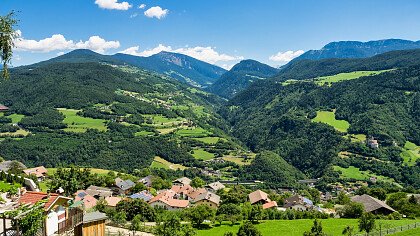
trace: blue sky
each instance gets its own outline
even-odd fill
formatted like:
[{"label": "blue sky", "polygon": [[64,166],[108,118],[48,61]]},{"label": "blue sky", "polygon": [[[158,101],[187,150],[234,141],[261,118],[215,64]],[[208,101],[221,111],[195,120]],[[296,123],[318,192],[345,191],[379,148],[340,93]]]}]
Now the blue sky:
[{"label": "blue sky", "polygon": [[13,62],[14,66],[28,64],[47,59],[78,48],[89,48],[101,53],[110,54],[121,52],[145,56],[164,50],[184,53],[220,66],[229,67],[242,59],[252,58],[271,65],[279,65],[302,52],[311,49],[318,49],[332,41],[352,40],[365,41],[389,38],[399,38],[413,40],[420,40],[420,1],[410,0],[398,1],[376,0],[292,0],[288,1],[270,0],[151,0],[46,0],[39,1],[27,0],[0,0],[0,14],[3,15],[12,10],[19,11],[18,16],[20,20],[19,28],[22,39],[17,43],[16,56]]}]

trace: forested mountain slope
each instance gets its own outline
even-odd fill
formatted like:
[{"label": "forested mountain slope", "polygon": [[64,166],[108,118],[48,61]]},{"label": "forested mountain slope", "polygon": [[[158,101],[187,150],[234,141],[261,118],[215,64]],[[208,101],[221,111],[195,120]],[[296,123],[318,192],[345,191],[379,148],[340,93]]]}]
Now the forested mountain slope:
[{"label": "forested mountain slope", "polygon": [[363,58],[370,57],[387,52],[392,51],[401,50],[416,49],[420,48],[420,41],[414,41],[398,39],[387,39],[383,40],[379,40],[366,42],[354,41],[345,41],[333,42],[326,45],[320,50],[310,50],[293,60],[295,61],[307,59],[312,60],[317,60],[331,58]]},{"label": "forested mountain slope", "polygon": [[217,155],[222,156],[243,149],[226,134],[227,124],[213,111],[221,102],[220,98],[179,82],[169,77],[127,66],[91,62],[77,63],[56,62],[16,68],[12,70],[11,80],[0,82],[0,103],[9,106],[10,112],[0,114],[0,155],[6,159],[15,159],[23,162],[29,166],[42,165],[49,167],[76,165],[130,171],[150,166],[157,155],[167,161],[189,167],[204,167],[203,152],[209,160]]},{"label": "forested mountain slope", "polygon": [[231,70],[225,73],[213,84],[205,90],[218,95],[225,98],[230,98],[239,92],[245,89],[252,83],[255,81],[268,78],[276,75],[279,71],[276,69],[267,65],[254,60],[244,60],[234,66]]},{"label": "forested mountain slope", "polygon": [[[419,166],[406,166],[400,155],[405,142],[410,141],[420,145],[420,66],[413,66],[382,73],[378,75],[340,82],[322,86],[311,82],[294,83],[286,85],[274,80],[267,80],[252,84],[250,88],[234,97],[220,112],[231,123],[233,134],[240,139],[253,150],[273,150],[282,156],[285,160],[305,173],[313,177],[319,177],[329,173],[332,164],[353,165],[393,178],[398,182],[420,186]],[[337,120],[347,120],[350,125],[347,132],[341,133],[329,125],[312,121],[319,111],[334,111]],[[347,137],[346,133],[372,136],[379,140],[380,148],[376,150],[368,149],[363,140],[359,142],[352,141]],[[352,158],[342,159],[338,158],[340,151],[345,151],[371,158],[365,162],[360,158]],[[365,64],[365,68],[372,68],[384,62],[379,60],[372,65]],[[417,61],[416,57],[407,57],[405,61],[412,62]],[[350,70],[357,67],[343,68],[345,70]],[[412,51],[416,56],[420,51]],[[402,64],[392,63],[396,66]]]},{"label": "forested mountain slope", "polygon": [[77,63],[90,62],[110,63],[116,65],[129,65],[167,75],[178,80],[197,87],[204,87],[208,86],[217,80],[226,70],[217,66],[213,65],[182,54],[166,52],[162,52],[148,57],[143,57],[124,54],[119,53],[114,55],[102,55],[86,49],[79,49],[49,60],[32,65],[32,67],[36,66],[49,64],[59,62]]},{"label": "forested mountain slope", "polygon": [[332,58],[334,59],[310,60],[297,60],[291,62],[284,67],[276,77],[276,79],[282,81],[290,79],[299,80],[313,78],[321,76],[334,75],[339,73],[357,71],[368,71],[381,70],[405,67],[419,64],[420,56],[420,49],[410,50],[394,51],[367,58],[347,59],[340,59]]}]

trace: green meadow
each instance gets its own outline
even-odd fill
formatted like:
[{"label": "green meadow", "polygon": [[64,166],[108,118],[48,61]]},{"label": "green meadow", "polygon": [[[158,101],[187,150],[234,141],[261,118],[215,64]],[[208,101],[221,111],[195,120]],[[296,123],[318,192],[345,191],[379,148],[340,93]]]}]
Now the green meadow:
[{"label": "green meadow", "polygon": [[420,159],[420,146],[418,146],[415,144],[411,142],[407,141],[404,146],[402,153],[399,155],[403,158],[404,162],[411,166],[415,165],[417,160]]},{"label": "green meadow", "polygon": [[200,138],[194,138],[192,139],[197,140],[206,144],[215,144],[222,138],[218,137],[204,137]]},{"label": "green meadow", "polygon": [[335,171],[339,171],[341,172],[340,177],[344,179],[366,180],[367,180],[371,177],[375,177],[378,179],[377,180],[386,182],[396,184],[394,179],[380,175],[375,174],[369,171],[364,171],[359,169],[359,168],[352,166],[347,167],[349,168],[345,168],[337,166],[333,166],[333,167]]},{"label": "green meadow", "polygon": [[72,109],[58,108],[59,111],[65,116],[64,121],[64,122],[68,127],[64,129],[65,131],[70,132],[86,132],[87,129],[96,129],[102,131],[106,131],[107,129],[105,125],[105,120],[101,119],[96,119],[84,117],[77,115],[78,110]]},{"label": "green meadow", "polygon": [[157,156],[158,157],[155,157],[151,165],[151,168],[161,169],[159,168],[175,170],[179,169],[182,170],[186,169],[186,167],[182,165],[178,164],[175,164],[165,160],[165,159],[162,158]]},{"label": "green meadow", "polygon": [[197,128],[190,128],[180,129],[175,132],[176,134],[180,136],[191,137],[198,137],[196,138],[202,137],[206,137],[211,134],[210,132],[200,127],[195,127]]},{"label": "green meadow", "polygon": [[209,160],[214,158],[214,154],[211,153],[206,151],[205,150],[200,148],[201,149],[194,149],[193,152],[195,153],[191,154],[197,159],[202,160]]},{"label": "green meadow", "polygon": [[[305,231],[309,231],[312,227],[313,221],[312,219],[301,219],[297,220],[276,220],[264,221],[255,226],[259,229],[263,236],[302,236]],[[324,231],[328,235],[341,235],[344,228],[348,225],[353,226],[356,233],[358,230],[358,219],[323,219],[321,221]],[[199,230],[197,236],[205,236],[209,235],[216,236],[223,236],[227,232],[233,232],[235,236],[240,226],[236,225],[232,226],[223,224],[220,226],[216,226],[210,229],[206,230]],[[416,222],[415,220],[377,220],[376,223],[377,225],[382,224],[382,229],[391,228],[404,225],[412,224]]]},{"label": "green meadow", "polygon": [[345,120],[336,120],[334,112],[326,111],[317,111],[317,116],[313,119],[311,120],[314,122],[319,122],[327,124],[334,127],[337,130],[341,132],[347,132],[347,131],[350,126],[349,122],[348,122]]},{"label": "green meadow", "polygon": [[390,70],[383,70],[381,71],[357,71],[346,73],[340,73],[335,75],[329,76],[318,77],[314,79],[315,83],[319,85],[329,84],[343,81],[357,79],[364,76],[371,76],[386,72]]}]

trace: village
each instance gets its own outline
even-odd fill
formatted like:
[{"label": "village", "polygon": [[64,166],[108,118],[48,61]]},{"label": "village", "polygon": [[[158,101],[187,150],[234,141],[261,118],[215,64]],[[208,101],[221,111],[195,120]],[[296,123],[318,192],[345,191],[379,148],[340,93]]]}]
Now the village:
[{"label": "village", "polygon": [[[28,209],[42,207],[45,219],[37,235],[59,235],[70,232],[76,236],[83,235],[109,235],[109,226],[114,229],[116,225],[103,209],[116,209],[121,202],[140,201],[148,204],[151,208],[169,211],[181,211],[203,205],[216,212],[224,203],[218,194],[228,194],[235,189],[238,183],[222,183],[218,181],[205,184],[199,187],[192,187],[194,180],[184,177],[173,180],[170,188],[158,190],[153,189],[154,176],[150,175],[139,179],[136,182],[130,179],[115,178],[113,187],[104,187],[92,185],[85,189],[80,189],[70,195],[66,195],[61,187],[54,192],[43,192],[38,188],[39,183],[47,181],[50,177],[46,168],[42,166],[22,170],[22,174],[7,174],[7,168],[11,166],[12,161],[7,161],[0,164],[1,169],[0,176],[4,183],[22,183],[21,187],[14,191],[3,192],[1,195],[2,201],[0,205],[0,231],[7,235],[20,232],[17,224],[12,222],[18,221],[27,213],[22,213],[13,217],[8,213],[24,207]],[[344,203],[360,203],[363,207],[364,211],[383,216],[392,215],[397,212],[383,201],[366,194],[360,195],[350,194],[345,190],[333,193],[321,193],[313,187],[316,180],[301,180],[300,182],[319,194],[319,199],[311,199],[307,196],[303,196],[293,190],[283,190],[281,203],[270,199],[270,195],[278,198],[278,194],[269,193],[258,189],[253,185],[253,190],[247,190],[246,203],[257,207],[257,209],[281,212],[317,212],[326,217],[338,218],[343,216]],[[344,196],[350,200],[346,202],[338,202],[337,199]],[[144,190],[134,191],[138,185],[144,186]],[[332,202],[341,203],[328,207],[323,207]],[[419,201],[420,195],[412,195]],[[152,221],[148,225],[155,225]]]}]

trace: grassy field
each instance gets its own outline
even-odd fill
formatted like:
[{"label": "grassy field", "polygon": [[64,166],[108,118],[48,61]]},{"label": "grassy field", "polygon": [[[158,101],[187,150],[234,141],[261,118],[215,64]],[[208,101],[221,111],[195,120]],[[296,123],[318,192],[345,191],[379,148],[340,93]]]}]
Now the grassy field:
[{"label": "grassy field", "polygon": [[214,158],[214,154],[208,152],[203,149],[199,148],[201,149],[196,149],[192,150],[195,152],[192,154],[196,159],[205,160],[209,160]]},{"label": "grassy field", "polygon": [[157,157],[154,158],[154,160],[151,165],[151,168],[155,168],[160,169],[160,168],[167,169],[177,170],[178,169],[183,170],[187,168],[187,167],[184,166],[179,164],[174,164],[170,162],[165,160],[162,158],[157,156]]},{"label": "grassy field", "polygon": [[87,117],[78,116],[77,113],[80,110],[59,108],[58,110],[65,116],[64,122],[68,127],[64,129],[65,131],[72,132],[86,132],[87,129],[96,129],[102,131],[106,131],[107,129],[105,125],[105,120],[101,119],[85,118]]},{"label": "grassy field", "polygon": [[229,156],[224,156],[223,158],[224,160],[233,162],[241,166],[246,165],[252,164],[251,163],[251,162],[249,159],[246,163],[243,158],[239,157]]},{"label": "grassy field", "polygon": [[412,166],[416,164],[416,160],[419,159],[420,159],[420,146],[418,146],[415,144],[411,142],[407,141],[404,146],[403,152],[399,155],[403,158],[405,164],[406,163],[408,164],[406,165]]},{"label": "grassy field", "polygon": [[145,136],[154,135],[154,132],[147,131],[143,130],[144,131],[137,132],[136,131],[135,136]]},{"label": "grassy field", "polygon": [[[107,175],[110,170],[100,169],[94,168],[90,168],[91,172],[91,173],[101,175]],[[47,174],[50,175],[50,176],[55,174],[57,170],[57,168],[47,168]],[[69,168],[64,168],[67,169]]]},{"label": "grassy field", "polygon": [[25,116],[26,115],[16,114],[12,114],[8,116],[6,116],[12,119],[12,123],[15,123],[13,124],[20,122]]},{"label": "grassy field", "polygon": [[345,135],[345,137],[349,137],[351,140],[351,142],[365,142],[366,140],[366,135],[364,134],[349,134]]},{"label": "grassy field", "polygon": [[16,130],[18,131],[11,133],[12,132],[8,132],[0,133],[0,137],[10,137],[24,135],[22,136],[26,136],[30,133],[28,131],[21,129]]},{"label": "grassy field", "polygon": [[342,73],[331,76],[318,77],[314,79],[316,84],[321,85],[328,84],[349,80],[357,79],[364,76],[370,76],[379,74],[390,70],[384,70],[382,71],[357,71],[346,73]]},{"label": "grassy field", "polygon": [[180,129],[175,133],[178,135],[186,137],[198,137],[196,138],[202,137],[206,137],[211,134],[210,132],[200,127],[196,127],[198,128]]},{"label": "grassy field", "polygon": [[19,188],[22,186],[19,184],[12,184],[4,182],[5,181],[0,181],[0,192],[5,193],[3,192],[8,192],[12,187]]},{"label": "grassy field", "polygon": [[332,126],[337,130],[341,132],[347,132],[348,129],[350,125],[347,121],[343,120],[336,120],[334,112],[326,111],[317,111],[317,116],[311,121],[325,123]]},{"label": "grassy field", "polygon": [[[299,220],[284,220],[266,221],[261,223],[255,226],[261,231],[263,236],[276,236],[280,235],[295,236],[302,236],[305,231],[309,231],[313,224],[313,220],[309,219],[303,219]],[[349,225],[354,227],[355,231],[358,231],[358,219],[325,219],[321,220],[324,231],[329,235],[342,235],[341,233],[346,226]],[[228,225],[224,225],[220,226],[216,226],[211,229],[207,230],[199,230],[197,236],[205,236],[209,235],[214,236],[223,236],[225,232],[232,232],[236,234],[239,228],[239,225],[230,226]],[[389,228],[404,225],[411,224],[417,221],[414,220],[376,220],[377,225],[382,222],[382,229]]]},{"label": "grassy field", "polygon": [[341,171],[340,177],[346,179],[365,180],[369,179],[371,177],[376,177],[377,179],[378,180],[390,183],[395,183],[394,179],[379,175],[377,175],[368,171],[363,171],[353,166],[349,166],[348,168],[338,167],[340,166],[335,166],[333,167],[335,171]]},{"label": "grassy field", "polygon": [[399,233],[391,234],[394,236],[411,236],[420,235],[420,227],[418,227],[418,228],[410,230],[407,230]]},{"label": "grassy field", "polygon": [[204,137],[200,138],[192,138],[196,140],[197,140],[206,144],[215,144],[222,138],[218,137]]}]

